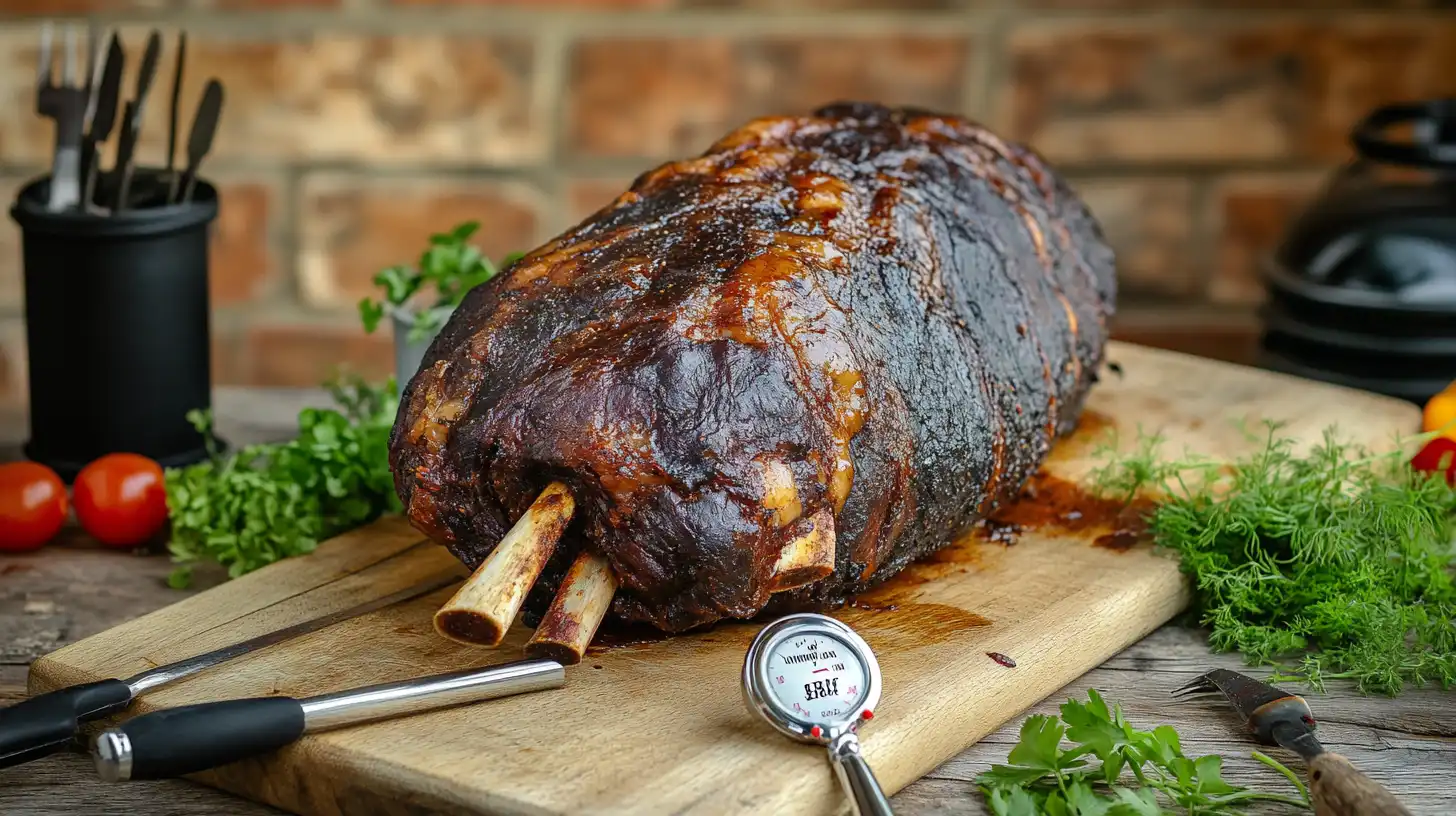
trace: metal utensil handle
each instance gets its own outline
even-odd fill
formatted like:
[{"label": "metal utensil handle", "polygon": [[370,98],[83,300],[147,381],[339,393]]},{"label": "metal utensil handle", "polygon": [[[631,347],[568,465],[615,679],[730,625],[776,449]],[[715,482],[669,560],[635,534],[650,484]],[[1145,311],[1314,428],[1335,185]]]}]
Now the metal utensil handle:
[{"label": "metal utensil handle", "polygon": [[363,723],[433,709],[562,687],[565,682],[564,668],[556,661],[533,659],[354,689],[338,693],[307,698],[301,701],[306,733]]},{"label": "metal utensil handle", "polygon": [[98,735],[94,755],[97,772],[103,780],[114,782],[181,776],[266,753],[290,744],[304,734],[518,694],[561,687],[565,681],[563,666],[552,660],[528,660],[367,687],[302,699],[279,696],[231,700],[164,709],[135,717]]},{"label": "metal utensil handle", "polygon": [[[58,145],[55,149],[49,201],[52,210],[60,210],[75,207],[81,203],[81,149],[79,144],[68,142],[63,145]],[[81,138],[78,132],[77,141]]]},{"label": "metal utensil handle", "polygon": [[851,732],[847,732],[829,745],[831,763],[852,804],[852,810],[858,816],[894,816],[889,803],[869,765],[862,755],[857,737]]}]

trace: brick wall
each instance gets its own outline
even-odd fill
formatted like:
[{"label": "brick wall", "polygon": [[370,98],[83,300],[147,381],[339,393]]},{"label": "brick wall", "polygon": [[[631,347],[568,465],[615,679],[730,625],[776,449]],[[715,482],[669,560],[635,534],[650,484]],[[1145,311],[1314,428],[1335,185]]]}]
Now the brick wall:
[{"label": "brick wall", "polygon": [[[696,150],[754,114],[801,111],[831,99],[857,97],[962,111],[1042,150],[1082,191],[1120,252],[1124,297],[1117,330],[1125,338],[1243,360],[1252,348],[1252,306],[1260,296],[1252,265],[1322,178],[1347,155],[1345,133],[1362,112],[1388,100],[1456,93],[1456,17],[1442,0],[1299,0],[1285,4],[1240,0],[640,0],[0,0],[0,192],[6,197],[49,158],[50,129],[30,114],[38,13],[86,15],[123,26],[133,70],[148,28],[185,26],[191,39],[185,109],[189,112],[207,75],[225,81],[228,105],[208,173],[225,192],[213,253],[217,378],[220,383],[311,385],[340,360],[378,373],[389,369],[388,335],[364,336],[352,309],[378,267],[415,258],[428,233],[470,218],[483,221],[482,244],[493,256],[534,246],[607,201],[641,170]],[[0,376],[11,399],[24,388],[17,236],[9,220],[0,226]],[[145,161],[160,156],[170,52],[164,54],[141,153]]]}]

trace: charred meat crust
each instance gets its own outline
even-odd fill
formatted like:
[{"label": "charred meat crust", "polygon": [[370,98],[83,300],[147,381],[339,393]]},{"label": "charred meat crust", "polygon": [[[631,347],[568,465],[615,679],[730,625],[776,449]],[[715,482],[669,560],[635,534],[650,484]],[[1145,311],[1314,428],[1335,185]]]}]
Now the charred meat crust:
[{"label": "charred meat crust", "polygon": [[[397,488],[411,522],[474,567],[550,480],[562,479],[576,497],[578,513],[527,605],[542,610],[576,552],[588,545],[605,555],[621,583],[612,614],[674,631],[796,603],[837,599],[890,577],[912,560],[944,546],[1021,488],[1059,435],[1072,430],[1102,357],[1116,290],[1113,256],[1091,214],[1058,176],[1033,153],[957,116],[844,102],[804,116],[758,119],[724,137],[704,154],[646,172],[617,200],[468,294],[407,386],[389,446]],[[835,513],[835,569],[810,586],[771,595],[772,571],[781,549],[824,507]]]}]

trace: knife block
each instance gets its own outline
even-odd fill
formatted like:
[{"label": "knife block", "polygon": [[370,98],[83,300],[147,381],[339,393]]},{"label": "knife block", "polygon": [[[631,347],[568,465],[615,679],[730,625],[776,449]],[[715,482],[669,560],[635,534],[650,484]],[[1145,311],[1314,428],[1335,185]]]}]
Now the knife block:
[{"label": "knife block", "polygon": [[[216,188],[199,178],[192,200],[182,204],[136,207],[108,215],[77,210],[56,212],[46,210],[47,177],[25,185],[9,213],[21,228],[30,410],[30,436],[23,449],[26,457],[52,467],[68,484],[86,464],[107,453],[128,452],[148,456],[167,468],[199,461],[207,455],[204,437],[185,418],[190,410],[211,408],[208,230],[219,209]],[[137,168],[134,185],[144,188],[165,185],[159,171]]]}]

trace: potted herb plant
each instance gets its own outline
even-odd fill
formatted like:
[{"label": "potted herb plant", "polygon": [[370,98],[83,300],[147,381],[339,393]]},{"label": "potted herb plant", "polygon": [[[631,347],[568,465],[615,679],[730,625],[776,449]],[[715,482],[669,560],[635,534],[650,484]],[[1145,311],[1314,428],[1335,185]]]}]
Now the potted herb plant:
[{"label": "potted herb plant", "polygon": [[[417,266],[398,265],[381,270],[372,281],[383,290],[383,299],[363,298],[358,305],[365,332],[373,333],[387,314],[393,322],[396,378],[402,387],[418,370],[428,347],[468,291],[496,276],[498,268],[467,240],[479,229],[479,222],[464,222],[448,232],[433,235]],[[501,268],[507,267],[524,254],[515,252],[501,261]]]}]

